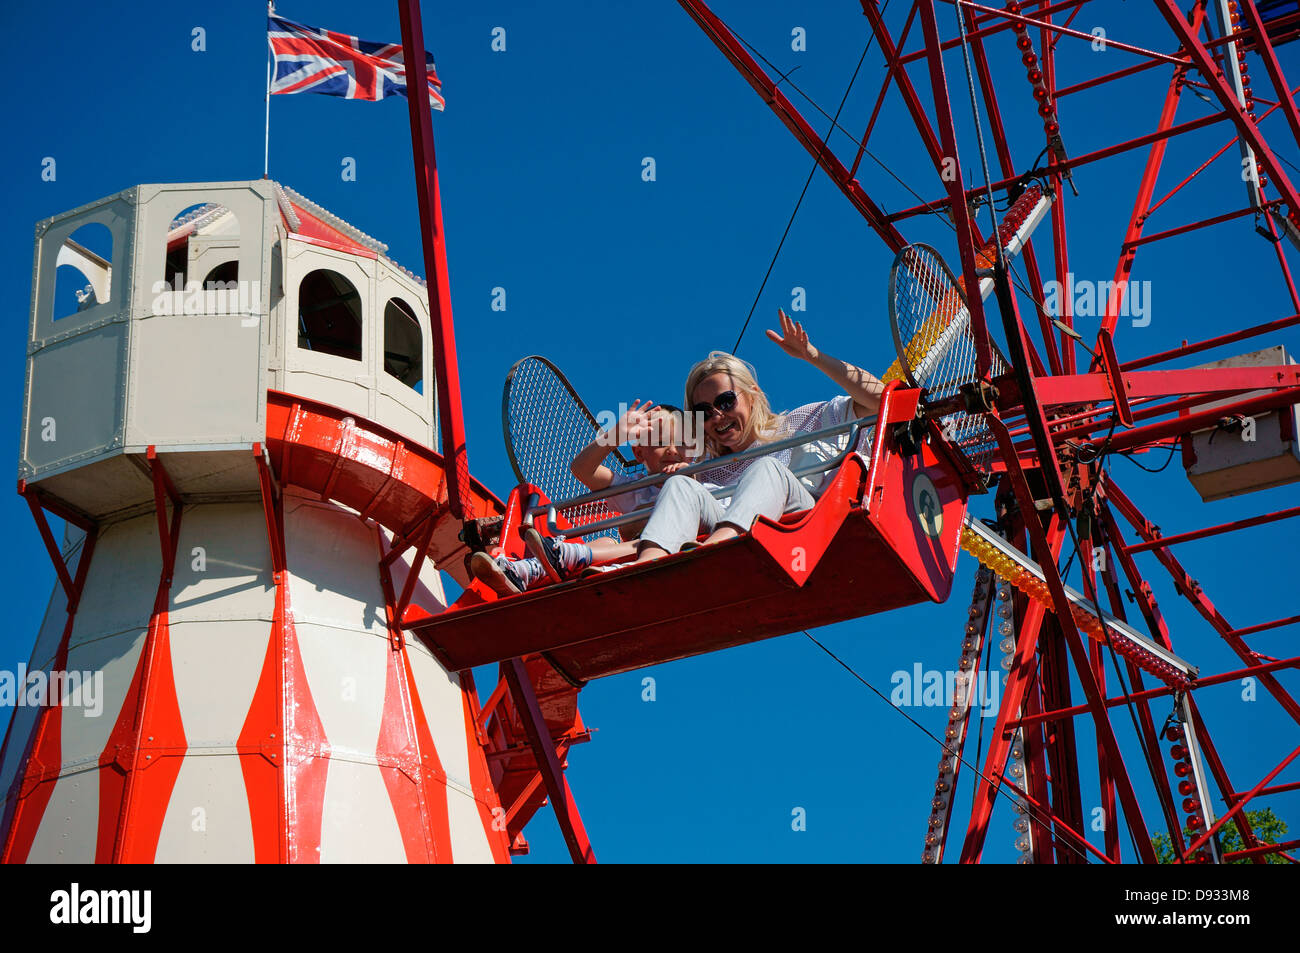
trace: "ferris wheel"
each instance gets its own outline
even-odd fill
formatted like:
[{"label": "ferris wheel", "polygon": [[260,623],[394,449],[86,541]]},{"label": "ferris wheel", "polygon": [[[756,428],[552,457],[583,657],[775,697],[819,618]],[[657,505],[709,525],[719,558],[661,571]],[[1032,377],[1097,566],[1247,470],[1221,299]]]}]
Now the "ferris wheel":
[{"label": "ferris wheel", "polygon": [[[1178,546],[1300,516],[1296,505],[1216,524],[1207,516],[1163,534],[1110,463],[1156,458],[1161,481],[1186,480],[1205,503],[1300,482],[1300,370],[1274,336],[1300,324],[1300,297],[1290,267],[1300,246],[1300,197],[1287,153],[1300,149],[1300,114],[1279,54],[1300,37],[1297,0],[1157,0],[1139,12],[1108,9],[1104,30],[1082,28],[1087,1],[862,0],[869,52],[884,61],[883,79],[857,129],[819,106],[700,0],[678,2],[855,208],[893,257],[886,305],[895,351],[877,412],[678,469],[727,473],[817,440],[834,449],[793,474],[820,482],[814,506],[648,562],[605,563],[573,578],[554,570],[525,591],[498,592],[468,571],[474,557],[522,557],[549,537],[618,536],[647,511],[619,512],[611,498],[664,484],[613,447],[603,461],[620,483],[588,492],[569,465],[602,425],[556,364],[533,354],[508,372],[501,419],[516,484],[503,498],[469,474],[429,108],[410,102],[427,283],[388,257],[388,246],[274,180],[137,186],[39,224],[19,486],[59,578],[33,664],[107,679],[111,704],[102,723],[49,704],[15,716],[0,743],[0,860],[496,860],[528,852],[523,827],[549,802],[574,861],[596,860],[564,770],[570,749],[591,739],[576,702],[590,681],[835,623],[953,599],[959,564],[979,563],[963,624],[950,634],[955,676],[940,691],[947,715],[917,853],[923,864],[981,861],[997,807],[1006,809],[1020,863],[1156,862],[1158,837],[1175,863],[1291,861],[1295,843],[1265,843],[1245,812],[1298,786],[1278,779],[1300,750],[1269,752],[1273,769],[1248,778],[1224,757],[1235,739],[1197,701],[1223,685],[1253,678],[1263,691],[1260,719],[1300,722],[1300,704],[1285,683],[1300,658],[1273,658],[1252,645],[1254,635],[1300,623],[1300,614],[1233,625],[1173,551]],[[1118,332],[1141,321],[1153,275],[1167,283],[1225,282],[1290,303],[1288,313],[1235,323],[1209,338],[1150,354]],[[903,175],[872,151],[886,102],[900,103],[914,151]],[[1195,269],[1157,248],[1236,228],[1235,260]],[[1213,659],[1164,614],[1155,594],[1171,591],[1203,619],[1219,651]],[[416,89],[426,85],[418,0],[401,0],[403,47]],[[1156,76],[1164,94],[1145,129],[1106,112]],[[1080,281],[1071,267],[1095,247],[1101,219],[1118,245],[1105,280]],[[188,797],[201,788],[235,835],[194,837]],[[91,280],[71,313],[54,314],[55,275],[68,265]],[[991,736],[973,744],[978,691],[992,677],[1002,686]],[[1090,841],[1081,791],[1095,783],[1107,820],[1101,847]],[[915,199],[887,213],[868,159]],[[1119,224],[1085,192],[1098,181],[1133,207]],[[43,433],[89,404],[104,412],[57,442]],[[103,226],[117,252],[102,256],[76,240],[82,226]],[[253,297],[220,298],[207,282],[249,281]],[[498,684],[480,698],[472,669],[498,665]],[[1222,203],[1179,219],[1189,193]],[[1141,162],[1131,182],[1111,171],[1118,156]],[[1134,557],[1155,558],[1163,574],[1149,582]],[[1285,564],[1287,552],[1250,553],[1252,561]],[[213,692],[214,671],[241,691]],[[60,545],[46,514],[69,525]],[[1189,367],[1224,347],[1231,356]]]},{"label": "ferris wheel", "polygon": [[[1202,367],[1171,370],[1193,355],[1274,334],[1300,323],[1300,302],[1288,259],[1300,246],[1300,200],[1286,153],[1300,144],[1300,115],[1278,53],[1300,34],[1300,7],[1293,3],[1210,0],[1183,10],[1169,0],[1155,0],[1157,31],[1124,10],[1107,10],[1104,29],[1081,29],[1084,2],[861,3],[885,74],[866,125],[849,128],[808,98],[820,115],[807,120],[792,101],[803,91],[701,2],[680,3],[896,255],[888,300],[899,359],[886,376],[922,390],[915,423],[895,430],[905,446],[944,444],[975,471],[994,497],[989,520],[965,519],[961,545],[981,563],[957,657],[959,666],[921,850],[923,863],[980,860],[996,802],[1010,801],[1020,863],[1119,861],[1120,825],[1107,826],[1104,851],[1087,842],[1079,774],[1097,777],[1108,816],[1122,816],[1139,861],[1153,862],[1152,833],[1167,835],[1177,862],[1201,863],[1288,855],[1254,837],[1245,805],[1295,787],[1273,782],[1300,751],[1274,751],[1277,767],[1261,779],[1230,778],[1220,753],[1229,742],[1201,716],[1197,691],[1257,676],[1283,725],[1300,717],[1300,706],[1274,673],[1295,666],[1252,649],[1248,636],[1300,622],[1295,615],[1237,628],[1211,602],[1212,582],[1194,580],[1173,552],[1174,546],[1300,515],[1300,506],[1164,536],[1108,469],[1108,458],[1157,450],[1182,457],[1183,472],[1206,502],[1300,480],[1296,425],[1300,375],[1283,347],[1265,347]],[[1116,332],[1152,278],[1177,282],[1150,246],[1252,222],[1258,235],[1239,255],[1273,267],[1250,281],[1277,287],[1292,313],[1261,322],[1236,320],[1222,334],[1155,354],[1119,355]],[[1105,174],[1108,194],[1133,195],[1131,213],[1107,232],[1120,238],[1112,278],[1085,289],[1095,299],[1078,313],[1098,318],[1094,341],[1077,328],[1071,256],[1093,237],[1098,214],[1079,201],[1076,182]],[[1240,661],[1240,669],[1213,674],[1177,653],[1188,641],[1169,627],[1133,556],[1152,552],[1173,585]],[[992,740],[978,764],[968,749],[974,685],[995,646],[1006,683]],[[915,130],[915,172],[900,177],[870,150],[888,96],[901,98]],[[864,157],[872,158],[916,198],[911,206],[888,214],[866,185]],[[1138,76],[1155,70],[1164,86],[1163,102],[1107,122]],[[1191,220],[1171,216],[1165,204],[1214,178],[1217,207]],[[906,229],[936,218],[952,231],[942,251],[906,240]],[[1090,718],[1098,741],[1095,761],[1075,746],[1074,718]],[[1082,593],[1064,584],[1058,562],[1072,551],[1081,555]],[[1145,159],[1132,181],[1116,178],[1108,161],[1128,153]],[[964,772],[975,772],[972,808],[959,816],[954,791]],[[1236,824],[1245,847],[1225,856],[1219,840],[1227,824]],[[1137,744],[1121,751],[1114,725],[1132,721]],[[1197,132],[1212,126],[1222,135],[1221,148],[1207,150]],[[853,141],[853,154],[836,155],[831,134]],[[1152,794],[1160,815],[1143,817],[1141,802]],[[1126,57],[1077,56],[1101,46]],[[1178,107],[1201,99],[1194,119]],[[1004,358],[991,332],[995,327],[1007,345]],[[1126,619],[1126,589],[1138,616]]]}]

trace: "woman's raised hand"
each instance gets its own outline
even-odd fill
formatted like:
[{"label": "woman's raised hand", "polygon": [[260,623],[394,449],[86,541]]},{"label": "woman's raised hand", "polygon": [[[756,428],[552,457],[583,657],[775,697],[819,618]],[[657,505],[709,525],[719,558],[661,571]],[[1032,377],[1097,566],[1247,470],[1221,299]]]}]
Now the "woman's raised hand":
[{"label": "woman's raised hand", "polygon": [[819,352],[810,342],[808,335],[801,324],[788,317],[782,309],[778,309],[781,334],[769,329],[765,332],[769,338],[780,346],[785,352],[798,359],[810,362],[815,362]]}]

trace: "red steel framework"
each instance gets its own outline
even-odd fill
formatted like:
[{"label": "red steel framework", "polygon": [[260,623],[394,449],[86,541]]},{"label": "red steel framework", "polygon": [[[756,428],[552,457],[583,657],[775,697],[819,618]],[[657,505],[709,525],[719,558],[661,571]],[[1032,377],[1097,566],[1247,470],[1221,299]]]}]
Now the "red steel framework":
[{"label": "red steel framework", "polygon": [[[1146,450],[1231,417],[1259,414],[1300,402],[1300,371],[1294,367],[1146,370],[1168,361],[1300,325],[1300,302],[1281,242],[1300,243],[1300,197],[1258,123],[1277,111],[1286,123],[1276,140],[1300,147],[1300,113],[1274,47],[1300,34],[1300,11],[1263,18],[1253,0],[1200,0],[1186,13],[1167,0],[1152,0],[1170,31],[1166,53],[1108,37],[1107,46],[1141,58],[1138,63],[1060,88],[1056,81],[1055,45],[1095,39],[1071,25],[1089,0],[1008,2],[1003,10],[966,0],[912,0],[895,39],[876,0],[860,2],[887,70],[853,160],[845,165],[728,27],[700,0],[678,1],[894,252],[908,244],[898,224],[936,211],[950,216],[967,295],[979,377],[994,397],[985,414],[997,446],[995,507],[1007,539],[1041,567],[1044,599],[1014,596],[1015,638],[1008,680],[960,848],[962,862],[980,861],[997,798],[1010,794],[1028,808],[1027,851],[1035,862],[1121,862],[1119,824],[1107,824],[1103,850],[1088,842],[1080,786],[1084,760],[1074,718],[1091,717],[1103,807],[1108,818],[1122,817],[1142,862],[1155,861],[1150,826],[1109,712],[1131,709],[1162,822],[1180,861],[1287,859],[1300,842],[1260,843],[1243,812],[1260,798],[1296,790],[1300,783],[1273,783],[1300,751],[1281,752],[1275,767],[1246,789],[1231,780],[1194,698],[1195,690],[1254,676],[1289,719],[1300,723],[1300,704],[1277,678],[1300,658],[1274,659],[1250,648],[1245,637],[1300,622],[1298,615],[1235,628],[1170,551],[1175,545],[1300,516],[1299,506],[1165,537],[1101,466],[1105,453]],[[266,664],[290,668],[296,642],[288,614],[279,484],[292,483],[353,506],[394,533],[379,559],[390,637],[396,647],[429,616],[411,602],[420,566],[440,549],[449,524],[493,514],[518,523],[521,487],[505,505],[469,477],[431,120],[423,97],[411,97],[410,118],[431,311],[443,454],[439,457],[373,425],[358,438],[337,409],[272,391],[266,448],[254,446],[277,591],[276,632]],[[1140,248],[1252,214],[1273,247],[1294,314],[1122,363],[1113,346],[1124,292]],[[1030,240],[1022,252],[1039,338],[1023,320],[1003,262],[991,262],[974,218],[990,191],[1004,195],[1035,177],[1051,194],[1052,279],[1066,284],[1070,265],[1065,195],[1074,169],[1142,148],[1147,155],[1090,362],[1080,367],[1069,300],[1055,323],[1044,308],[1045,271]],[[596,860],[563,770],[569,748],[590,737],[575,707],[578,687],[551,655],[518,648],[515,657],[498,656],[501,679],[482,706],[467,667],[465,701],[480,743],[501,772],[497,855],[526,852],[523,825],[549,799],[574,862]],[[1173,653],[1171,631],[1133,556],[1150,551],[1179,592],[1241,661],[1242,668],[1178,681],[1114,653],[1108,630],[1082,631],[1057,565],[1065,546],[1104,555],[1097,572],[1081,558],[1085,595],[1124,621],[1127,589],[1154,644]],[[173,685],[138,675],[130,690],[138,696],[99,760],[106,782],[120,787],[96,851],[99,860],[148,859],[149,833],[131,824],[133,810],[175,779],[164,772],[147,784],[128,769],[146,729],[183,750]],[[1165,66],[1173,71],[1154,131],[1070,156],[1056,104],[1068,97]],[[855,177],[891,87],[901,96],[943,190],[919,205],[888,214]],[[66,595],[68,619],[58,653],[63,659],[96,536],[96,525],[35,488],[20,483]],[[1153,233],[1144,230],[1153,213],[1235,145],[1256,174],[1247,184],[1248,206]],[[966,182],[953,113],[966,101],[965,82],[945,73],[945,51],[961,51],[982,96],[997,177],[990,185]],[[149,450],[163,571],[144,655],[168,652],[167,602],[183,504],[157,454]],[[1155,188],[1170,145],[1182,136],[1228,121],[1236,134],[1157,200]],[[998,96],[1042,117],[1044,166],[1029,169],[1014,153]],[[291,860],[312,846],[292,825],[256,817],[258,860]],[[398,0],[411,87],[424,89],[424,50],[418,0]],[[1014,34],[1030,88],[996,89],[989,48]],[[59,764],[59,707],[44,709],[30,742],[30,756],[42,765]],[[832,526],[760,526],[753,545],[769,546],[781,533],[810,532],[822,549],[841,538],[847,505]],[[87,531],[75,570],[64,561],[48,525],[47,510]],[[266,731],[284,732],[287,713],[262,706],[241,737],[241,749],[255,754]],[[988,319],[999,312],[1017,372],[993,378]],[[278,765],[247,774],[248,784],[319,786],[322,780]],[[1174,120],[1183,90],[1190,86],[1214,98],[1218,111],[1181,124]],[[36,828],[5,817],[4,857],[24,855]],[[1214,821],[1193,796],[1197,771],[1209,776],[1218,792]],[[1151,702],[1172,694],[1184,717],[1174,728],[1158,725]],[[1253,94],[1246,54],[1259,60],[1275,100]],[[1245,849],[1224,855],[1212,838],[1233,820]],[[845,490],[846,499],[885,480],[887,467],[876,465]],[[986,311],[977,284],[992,273],[998,289],[998,312]],[[390,568],[408,550],[415,562],[398,590]],[[726,647],[694,644],[655,649],[663,658]],[[952,452],[931,420],[929,457]],[[769,609],[753,608],[753,626],[782,629]],[[886,398],[911,412],[919,395],[891,390]],[[1123,691],[1108,682],[1106,662],[1123,667]],[[938,8],[961,18],[962,29],[941,29]],[[389,686],[402,693],[410,673],[394,667]],[[1023,773],[1007,770],[1012,746],[1022,748]],[[1174,783],[1161,757],[1161,740],[1172,744]],[[950,829],[947,814],[935,835],[940,851]],[[885,454],[883,417],[872,460]],[[303,711],[304,731],[312,736],[314,711]],[[1146,688],[1144,669],[1166,683]],[[1227,398],[1210,412],[1188,408]],[[1229,32],[1214,36],[1220,11]],[[810,519],[825,520],[834,498]],[[744,558],[735,545],[720,558]]]},{"label": "red steel framework", "polygon": [[[1040,564],[1055,612],[1016,597],[1016,655],[959,851],[964,863],[981,859],[995,801],[1009,790],[1031,807],[1032,855],[1035,862],[1121,861],[1118,824],[1107,824],[1104,854],[1087,843],[1079,786],[1084,754],[1077,744],[1074,718],[1091,715],[1097,739],[1098,775],[1107,818],[1121,812],[1141,861],[1152,862],[1152,818],[1143,818],[1129,766],[1112,729],[1111,710],[1132,707],[1143,743],[1141,774],[1150,776],[1165,829],[1181,862],[1210,861],[1209,838],[1231,820],[1238,823],[1246,848],[1226,857],[1261,863],[1274,852],[1290,861],[1295,842],[1267,846],[1257,840],[1242,811],[1257,798],[1298,787],[1271,782],[1300,752],[1280,752],[1277,766],[1245,792],[1230,779],[1193,697],[1196,689],[1254,676],[1289,718],[1300,722],[1300,706],[1276,677],[1300,659],[1272,659],[1250,648],[1245,636],[1299,622],[1299,615],[1242,627],[1232,626],[1170,551],[1176,544],[1299,516],[1296,507],[1164,537],[1099,464],[1105,452],[1149,449],[1229,417],[1259,414],[1300,401],[1300,373],[1288,368],[1141,371],[1181,357],[1300,325],[1300,312],[1121,364],[1113,346],[1124,292],[1142,248],[1252,214],[1275,250],[1280,277],[1296,313],[1300,302],[1282,242],[1300,245],[1300,196],[1277,155],[1276,144],[1293,152],[1300,143],[1300,113],[1275,48],[1300,34],[1300,10],[1272,7],[1267,23],[1253,0],[1201,0],[1185,11],[1170,0],[1152,0],[1169,33],[1159,50],[1134,45],[1121,33],[1122,11],[1106,9],[1107,47],[1139,58],[1136,63],[1065,86],[1056,84],[1057,44],[1095,42],[1096,36],[1073,25],[1088,0],[1012,0],[1001,9],[967,0],[915,0],[906,6],[859,0],[886,71],[852,160],[842,161],[791,102],[789,76],[770,76],[743,41],[701,0],[678,1],[894,252],[907,243],[899,229],[915,217],[939,212],[951,217],[982,377],[999,389],[996,407],[986,416],[999,445],[997,507],[1014,542]],[[1129,590],[1154,641],[1172,651],[1170,631],[1132,555],[1151,551],[1184,596],[1243,663],[1237,671],[1197,676],[1185,698],[1186,724],[1166,737],[1151,710],[1151,699],[1179,691],[1168,685],[1146,688],[1139,668],[1125,660],[1127,692],[1106,681],[1105,644],[1080,638],[1055,559],[1067,545],[1105,554],[1098,574],[1082,559],[1087,597],[1108,600],[1111,614],[1125,618],[1124,589]],[[1024,185],[1028,171],[1055,196],[1050,216],[1051,272],[1041,266],[1032,240],[1023,251],[1027,294],[1036,305],[1038,341],[1020,316],[1004,272],[997,273],[1004,330],[1024,347],[1018,374],[989,381],[988,315],[976,286],[982,238],[972,215],[990,189],[963,176],[980,158],[960,155],[953,113],[969,105],[966,77],[950,67],[967,55],[984,107],[978,118],[989,146],[991,188],[999,199]],[[1045,274],[1066,286],[1071,267],[1067,209],[1072,170],[1140,149],[1146,154],[1090,361],[1078,362],[1069,296],[1055,325],[1043,306]],[[1069,123],[1056,114],[1061,99],[1102,86],[1122,97],[1125,79],[1152,68],[1173,68],[1154,130],[1076,155],[1068,154]],[[942,190],[890,215],[856,177],[890,89],[900,96]],[[1153,233],[1146,229],[1156,211],[1232,147],[1242,151],[1248,205]],[[1157,198],[1157,183],[1172,146],[1187,135],[1221,123],[1232,124],[1232,138],[1210,156],[1198,155],[1174,188]],[[1175,776],[1182,779],[1193,739],[1220,799],[1214,824],[1204,825],[1204,806],[1180,797],[1161,758],[1161,742],[1172,739]],[[989,60],[1005,47],[1011,33],[1030,83],[995,86]],[[1012,142],[1002,106],[1010,110],[1035,109],[1043,122],[1043,139]],[[1217,108],[1211,115],[1178,123],[1177,105],[1188,87]],[[1024,738],[1024,782],[1015,782],[1003,772],[1016,737]],[[1024,162],[1042,148],[1048,161],[1032,171]],[[1210,411],[1188,413],[1191,406],[1234,397]],[[1070,540],[1070,525],[1086,510],[1078,540]],[[1056,498],[1047,513],[1035,506],[1042,497]],[[1259,124],[1276,112],[1269,138]],[[937,837],[940,849],[949,829],[946,816]],[[1126,541],[1121,520],[1140,538]]]}]

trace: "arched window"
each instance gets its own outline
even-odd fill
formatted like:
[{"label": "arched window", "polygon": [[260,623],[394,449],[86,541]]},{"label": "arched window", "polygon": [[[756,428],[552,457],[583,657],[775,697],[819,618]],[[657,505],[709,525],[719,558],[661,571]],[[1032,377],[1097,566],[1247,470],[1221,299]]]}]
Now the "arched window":
[{"label": "arched window", "polygon": [[196,220],[211,207],[206,203],[198,203],[182,210],[174,216],[168,228],[168,237],[165,253],[164,279],[168,286],[174,290],[183,290],[187,278],[189,238],[194,229],[185,227]]},{"label": "arched window", "polygon": [[233,260],[217,265],[209,271],[203,282],[203,288],[207,290],[220,290],[224,288],[234,288],[238,280],[238,260]]},{"label": "arched window", "polygon": [[[199,203],[185,208],[174,216],[168,228],[165,253],[164,280],[173,291],[183,291],[187,283],[207,273],[201,287],[206,288],[208,281],[237,281],[237,261],[221,262],[221,258],[238,253],[239,223],[234,214],[225,206],[215,203]],[[212,275],[227,263],[236,272],[225,278]],[[215,266],[211,263],[214,257],[219,263]],[[189,274],[192,265],[196,274]]]},{"label": "arched window", "polygon": [[53,313],[52,320],[56,321],[108,301],[110,297],[112,248],[112,236],[108,227],[100,223],[88,223],[78,228],[64,241],[57,254]]},{"label": "arched window", "polygon": [[387,302],[384,314],[384,368],[386,372],[419,393],[423,393],[422,338],[420,325],[411,306],[401,299],[394,297]]},{"label": "arched window", "polygon": [[362,360],[362,309],[360,295],[348,279],[329,269],[318,269],[303,277],[298,290],[299,326],[298,346],[304,349],[358,361]]}]

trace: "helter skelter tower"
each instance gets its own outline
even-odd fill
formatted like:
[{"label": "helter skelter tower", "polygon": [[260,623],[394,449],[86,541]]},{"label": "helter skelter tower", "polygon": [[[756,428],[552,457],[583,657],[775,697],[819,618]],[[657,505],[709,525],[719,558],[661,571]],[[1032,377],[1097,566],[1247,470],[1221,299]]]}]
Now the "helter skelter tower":
[{"label": "helter skelter tower", "polygon": [[[59,577],[27,668],[46,674],[87,673],[103,683],[93,704],[16,707],[0,749],[0,859],[5,862],[320,861],[502,862],[529,849],[521,829],[549,797],[575,860],[595,861],[562,771],[569,746],[589,739],[576,707],[577,690],[537,656],[505,661],[500,683],[481,706],[471,671],[447,666],[402,630],[407,608],[437,612],[445,601],[439,570],[466,587],[462,528],[502,517],[503,504],[469,476],[465,456],[431,120],[427,102],[408,101],[428,285],[387,257],[385,245],[272,180],[136,187],[38,223],[18,488],[31,510]],[[419,3],[402,0],[399,10],[412,89],[427,86]],[[47,512],[67,522],[61,546],[50,530]]]},{"label": "helter skelter tower", "polygon": [[[450,673],[395,625],[400,603],[443,604],[439,575],[424,555],[448,556],[458,540],[430,539],[403,552],[400,532],[415,533],[447,506],[446,480],[432,445],[437,421],[424,284],[386,257],[385,247],[287,188],[260,180],[202,185],[142,185],[48,220],[38,225],[20,483],[60,574],[29,665],[33,670],[103,673],[102,714],[75,706],[16,707],[0,770],[5,861],[503,860],[509,849],[500,798],[489,775],[472,683]],[[73,314],[56,315],[56,277],[74,267],[90,284]],[[74,238],[88,225],[108,232],[112,252],[97,255]],[[481,516],[498,511],[496,499],[476,485],[470,498]],[[68,521],[62,546],[55,546],[44,515],[47,510]]]}]

